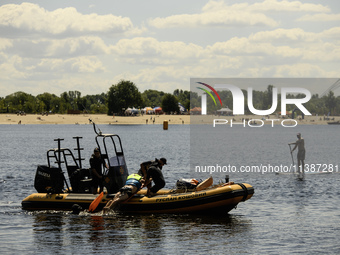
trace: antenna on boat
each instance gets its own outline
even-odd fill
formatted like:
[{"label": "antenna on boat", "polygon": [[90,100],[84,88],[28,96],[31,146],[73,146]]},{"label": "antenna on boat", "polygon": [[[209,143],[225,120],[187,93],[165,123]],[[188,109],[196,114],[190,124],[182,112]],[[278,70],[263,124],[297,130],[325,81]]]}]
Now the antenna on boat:
[{"label": "antenna on boat", "polygon": [[61,143],[59,143],[65,139],[63,139],[57,138],[59,139],[55,139],[53,140],[58,142],[58,152],[57,150],[58,154],[58,158],[56,162],[58,165],[59,169],[61,169],[61,162],[62,164],[61,157]]},{"label": "antenna on boat", "polygon": [[[89,122],[93,124],[94,130],[97,135],[102,135],[102,131],[100,130],[98,126],[96,126],[96,124],[90,119],[89,118]],[[98,127],[99,132],[98,134],[97,129]]]},{"label": "antenna on boat", "polygon": [[72,138],[77,140],[77,148],[73,149],[76,150],[78,153],[78,158],[75,159],[79,161],[79,166],[81,170],[82,168],[82,160],[85,160],[85,158],[81,158],[81,152],[79,151],[84,150],[84,148],[80,148],[80,145],[79,140],[83,138],[84,137],[75,136],[77,137],[74,137]]},{"label": "antenna on boat", "polygon": [[[62,175],[63,180],[66,185],[68,191],[70,191],[70,189],[67,182],[65,177],[62,171],[61,164],[66,162],[61,160],[61,151],[65,149],[62,149],[61,146],[61,141],[65,140],[63,139],[57,138],[59,139],[55,139],[53,140],[58,142],[58,147],[57,151],[58,153],[58,157],[56,162],[58,165],[58,169],[60,173],[61,177]],[[66,160],[65,157],[64,155],[64,160]]]}]

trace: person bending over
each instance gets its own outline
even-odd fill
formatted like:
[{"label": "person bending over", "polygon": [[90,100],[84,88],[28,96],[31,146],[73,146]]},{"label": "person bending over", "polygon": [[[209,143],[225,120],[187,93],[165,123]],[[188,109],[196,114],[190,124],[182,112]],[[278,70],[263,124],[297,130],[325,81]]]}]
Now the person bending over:
[{"label": "person bending over", "polygon": [[[145,184],[148,188],[147,195],[149,197],[155,196],[158,191],[165,186],[165,182],[163,174],[161,170],[164,165],[168,163],[167,162],[165,158],[160,158],[162,159],[157,160],[153,163],[150,166],[147,170],[146,181],[145,179]],[[149,185],[153,180],[154,184],[151,188],[150,185]]]},{"label": "person bending over", "polygon": [[136,174],[132,174],[127,177],[127,180],[125,184],[116,194],[114,198],[108,202],[104,208],[103,209],[104,213],[110,210],[113,210],[120,203],[128,199],[134,195],[136,193],[143,187],[144,180],[141,175]]}]

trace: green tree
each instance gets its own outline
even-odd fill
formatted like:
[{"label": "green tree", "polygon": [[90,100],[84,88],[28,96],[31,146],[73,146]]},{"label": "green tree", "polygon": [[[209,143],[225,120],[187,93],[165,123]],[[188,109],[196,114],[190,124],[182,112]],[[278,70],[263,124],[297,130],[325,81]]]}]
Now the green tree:
[{"label": "green tree", "polygon": [[142,106],[149,106],[153,107],[160,106],[161,104],[162,99],[165,94],[165,93],[161,91],[153,90],[149,89],[151,90],[146,90],[142,93],[142,97],[145,105]]},{"label": "green tree", "polygon": [[330,91],[326,97],[325,100],[325,104],[327,108],[331,114],[334,114],[334,111],[336,107],[336,99],[334,95],[334,92],[332,91]]},{"label": "green tree", "polygon": [[339,115],[340,111],[340,97],[339,95],[336,99],[336,106],[334,115]]},{"label": "green tree", "polygon": [[201,98],[199,97],[197,92],[190,92],[190,106],[187,108],[190,109],[197,107],[201,107]]},{"label": "green tree", "polygon": [[5,100],[5,105],[6,109],[8,106],[8,111],[12,113],[14,113],[18,111],[24,111],[28,113],[32,113],[36,112],[36,109],[35,98],[33,95],[25,93],[25,92],[20,91],[9,95],[5,97],[4,102]]},{"label": "green tree", "polygon": [[264,98],[263,103],[264,101],[262,108],[264,110],[270,109],[272,107],[273,101],[273,90],[274,86],[272,85],[268,85],[267,90],[262,94],[264,94],[263,97]]},{"label": "green tree", "polygon": [[127,109],[129,107],[137,107],[143,105],[143,101],[142,96],[135,84],[132,82],[123,80],[118,83],[119,84],[113,85],[111,86],[108,93],[108,115],[111,115],[113,113],[122,113],[123,109]]},{"label": "green tree", "polygon": [[171,112],[175,112],[179,113],[178,99],[173,95],[169,94],[165,94],[162,100],[161,105],[163,112],[169,113]]},{"label": "green tree", "polygon": [[186,109],[190,109],[190,91],[185,91],[177,89],[173,92],[174,97],[175,96],[176,96],[180,104],[181,103]]},{"label": "green tree", "polygon": [[58,97],[56,95],[45,92],[45,93],[37,95],[36,97],[39,101],[44,103],[45,107],[43,110],[44,111],[50,111],[55,108],[54,107],[53,103],[55,103],[55,99]]}]

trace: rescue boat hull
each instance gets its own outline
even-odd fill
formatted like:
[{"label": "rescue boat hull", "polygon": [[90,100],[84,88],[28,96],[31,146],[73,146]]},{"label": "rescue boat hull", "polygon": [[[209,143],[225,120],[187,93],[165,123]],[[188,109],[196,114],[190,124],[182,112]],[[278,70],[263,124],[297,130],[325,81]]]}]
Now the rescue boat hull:
[{"label": "rescue boat hull", "polygon": [[[127,201],[121,203],[119,207],[119,211],[131,213],[183,213],[206,212],[211,212],[215,211],[222,212],[228,212],[237,206],[238,203],[249,199],[254,195],[254,190],[252,186],[243,182],[242,184],[224,185],[200,191],[180,193],[172,193],[168,190],[163,190],[159,191],[157,196],[149,198],[145,195],[145,190],[140,191],[133,197]],[[22,208],[26,210],[72,210],[72,206],[76,204],[80,206],[84,209],[88,209],[90,204],[99,195],[68,193],[58,194],[34,193],[22,200]],[[102,201],[98,204],[97,210],[101,210],[105,205],[115,194],[104,194]]]}]

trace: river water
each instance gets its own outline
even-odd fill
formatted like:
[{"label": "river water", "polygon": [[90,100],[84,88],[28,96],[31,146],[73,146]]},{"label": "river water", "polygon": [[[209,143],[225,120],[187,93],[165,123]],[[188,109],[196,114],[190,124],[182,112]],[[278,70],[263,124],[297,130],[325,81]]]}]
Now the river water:
[{"label": "river water", "polygon": [[202,254],[317,254],[322,253],[339,254],[340,190],[338,186],[340,175],[334,171],[328,174],[307,174],[301,179],[292,174],[237,172],[218,172],[208,173],[195,171],[195,166],[212,165],[230,165],[239,170],[241,166],[280,165],[288,166],[293,162],[286,143],[295,141],[295,132],[301,132],[305,138],[307,151],[306,163],[340,166],[339,126],[301,126],[289,129],[265,127],[254,129],[240,127],[235,129],[215,130],[208,126],[170,125],[169,130],[164,131],[160,125],[133,125],[129,126],[107,125],[98,125],[104,133],[115,133],[121,136],[129,173],[135,172],[142,161],[163,157],[167,158],[168,162],[163,171],[167,182],[166,188],[173,188],[178,178],[205,178],[211,174],[215,183],[223,179],[227,173],[231,181],[248,183],[254,186],[255,194],[250,200],[240,203],[236,209],[225,215],[129,215],[118,213],[106,215],[82,213],[76,216],[68,212],[45,211],[29,212],[21,209],[21,200],[35,191],[33,184],[37,164],[46,164],[46,150],[57,147],[54,138],[63,138],[62,147],[76,148],[73,136],[81,136],[82,156],[87,159],[83,162],[83,167],[89,167],[88,160],[95,145],[93,129],[91,125],[0,125],[0,190],[2,195],[0,199],[0,246],[1,254]]}]

